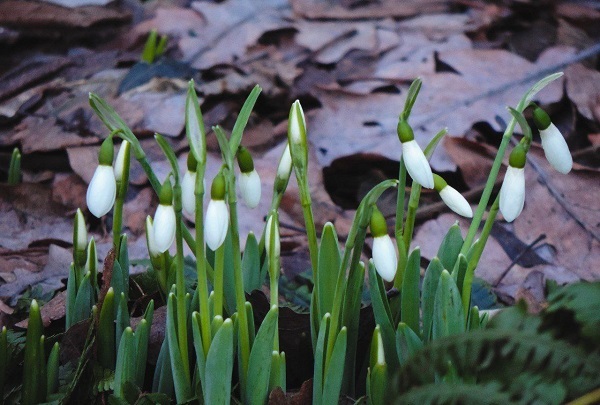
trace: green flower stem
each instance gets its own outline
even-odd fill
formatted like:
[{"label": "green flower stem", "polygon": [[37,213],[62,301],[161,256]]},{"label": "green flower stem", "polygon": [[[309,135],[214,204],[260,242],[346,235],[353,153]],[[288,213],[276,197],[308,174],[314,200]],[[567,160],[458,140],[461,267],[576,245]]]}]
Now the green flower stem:
[{"label": "green flower stem", "polygon": [[[117,183],[117,190],[113,215],[113,245],[115,249],[116,255],[118,257],[120,253],[120,243],[122,228],[123,207],[128,188],[129,180],[129,164],[126,162],[121,181]],[[126,159],[130,159],[128,155]]]},{"label": "green flower stem", "polygon": [[[399,167],[399,181],[397,193],[397,204],[396,208],[395,229],[395,235],[397,242],[401,239],[403,232],[403,227],[405,206],[404,204],[406,189],[406,179],[407,171],[402,157],[401,156]],[[399,250],[401,245],[398,245]]]},{"label": "green flower stem", "polygon": [[478,241],[475,246],[468,261],[468,265],[462,287],[462,301],[466,316],[466,320],[468,323],[468,314],[470,314],[472,283],[474,276],[475,270],[478,264],[490,234],[499,209],[499,193],[493,202],[485,222]]},{"label": "green flower stem", "polygon": [[246,303],[243,281],[243,277],[241,265],[240,244],[238,231],[239,227],[238,221],[235,180],[235,175],[230,166],[230,170],[226,171],[229,180],[228,197],[230,213],[230,225],[232,241],[234,277],[236,300],[236,306],[238,315],[239,325],[240,359],[240,378],[241,392],[245,394],[247,385],[247,376],[250,353],[250,341],[248,325],[249,320],[245,308],[245,301]]},{"label": "green flower stem", "polygon": [[407,212],[403,235],[402,234],[403,239],[405,252],[409,251],[414,229],[414,225],[416,218],[416,214],[418,207],[422,187],[420,185],[413,181],[411,189],[411,193],[409,199]]},{"label": "green flower stem", "polygon": [[307,178],[307,172],[303,172],[301,177],[298,178],[298,182],[300,194],[303,213],[305,220],[305,224],[309,245],[309,252],[313,269],[313,276],[315,279],[315,285],[317,285],[318,271],[318,246],[317,237],[312,208],[312,203]]},{"label": "green flower stem", "polygon": [[222,316],[223,314],[224,272],[224,256],[225,244],[222,244],[215,253],[214,281],[214,312],[213,316]]},{"label": "green flower stem", "polygon": [[184,273],[183,243],[182,232],[183,225],[182,218],[182,204],[181,187],[179,181],[179,176],[175,173],[175,184],[173,188],[174,202],[174,206],[176,217],[176,271],[177,314],[177,322],[179,347],[181,354],[183,367],[186,375],[190,375],[188,351],[188,341],[186,307],[186,297]]},{"label": "green flower stem", "polygon": [[211,333],[211,319],[209,309],[209,301],[207,275],[205,256],[204,226],[203,219],[203,209],[204,191],[203,181],[205,169],[204,165],[198,163],[196,174],[195,201],[195,209],[196,249],[195,251],[197,259],[196,264],[197,269],[199,304],[200,324],[202,335],[202,342],[205,356],[207,357],[212,338]]}]

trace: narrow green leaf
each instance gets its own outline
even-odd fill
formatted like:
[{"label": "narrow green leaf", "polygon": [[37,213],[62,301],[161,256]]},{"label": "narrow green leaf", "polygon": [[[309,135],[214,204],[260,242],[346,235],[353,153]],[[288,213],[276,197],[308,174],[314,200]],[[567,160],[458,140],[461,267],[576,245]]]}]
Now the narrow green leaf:
[{"label": "narrow green leaf", "polygon": [[[256,334],[254,322],[252,321],[248,323],[248,329],[250,345],[248,346],[252,347],[253,345]],[[250,302],[245,302],[245,307],[246,311],[247,319],[252,320],[254,320],[253,308]]]},{"label": "narrow green leaf", "polygon": [[8,346],[7,329],[4,325],[0,331],[0,398],[4,398],[4,389],[7,376],[8,354]]},{"label": "narrow green leaf", "polygon": [[47,391],[48,395],[56,393],[58,389],[59,383],[59,343],[55,342],[49,356],[47,364]]},{"label": "narrow green leaf", "polygon": [[409,326],[401,322],[398,326],[396,334],[396,347],[399,361],[401,366],[405,364],[409,357],[410,357],[419,350],[423,347],[423,343],[420,339]]},{"label": "narrow green leaf", "polygon": [[267,398],[268,392],[270,369],[270,362],[265,360],[270,358],[274,342],[278,317],[278,308],[274,305],[267,314],[260,327],[257,334],[250,354],[248,370],[248,377],[247,392],[245,393],[246,403],[251,404],[264,404]]},{"label": "narrow green leaf", "polygon": [[168,339],[164,338],[157,361],[153,380],[152,391],[168,395],[170,397],[174,397],[174,389],[173,376],[171,371],[170,352],[168,345]]},{"label": "narrow green leaf", "polygon": [[553,81],[563,76],[563,72],[559,72],[552,74],[545,77],[533,85],[526,93],[523,97],[520,105],[525,106],[531,101],[532,101],[536,94]]},{"label": "narrow green leaf", "polygon": [[177,402],[182,403],[190,399],[192,391],[190,376],[186,374],[182,362],[181,352],[178,343],[176,323],[176,298],[174,293],[170,293],[168,298],[167,307],[167,329],[166,333],[168,341],[170,361],[172,367],[173,381]]},{"label": "narrow green leaf", "polygon": [[462,306],[461,298],[454,280],[450,274],[444,269],[441,274],[436,294],[434,306],[432,335],[432,339],[437,339],[442,337],[462,333],[465,329],[465,318]]},{"label": "narrow green leaf", "polygon": [[313,405],[322,405],[322,398],[324,378],[325,356],[325,351],[327,344],[327,338],[329,333],[330,319],[330,314],[326,313],[323,317],[320,324],[316,346],[314,358],[313,389]]},{"label": "narrow green leaf", "polygon": [[431,336],[432,323],[436,293],[442,271],[444,270],[442,263],[437,257],[434,257],[426,269],[423,281],[422,292],[422,298],[421,303],[422,307],[423,329],[423,339],[426,343],[430,340]]},{"label": "narrow green leaf", "polygon": [[133,382],[135,378],[135,368],[136,364],[135,360],[136,354],[134,331],[128,326],[124,331],[121,338],[118,350],[114,381],[114,394],[116,397],[123,398],[124,390],[124,386],[126,382]]},{"label": "narrow green leaf", "polygon": [[253,232],[250,232],[247,237],[242,260],[242,272],[244,280],[244,285],[246,293],[249,293],[260,288],[262,286],[264,279],[259,276],[261,276],[260,255],[257,239]]},{"label": "narrow green leaf", "polygon": [[232,376],[234,355],[233,354],[233,324],[231,319],[226,319],[215,335],[208,353],[206,360],[206,368],[209,372],[205,374],[206,381],[204,398],[206,404],[229,404],[231,396]]},{"label": "narrow green leaf", "polygon": [[65,330],[67,330],[74,324],[73,320],[75,311],[75,305],[77,294],[77,290],[75,270],[73,263],[71,263],[69,270],[69,274],[67,284],[66,310],[65,323]]},{"label": "narrow green leaf", "polygon": [[31,303],[26,337],[24,358],[23,377],[21,403],[25,405],[34,404],[44,400],[38,388],[40,383],[39,379],[40,375],[39,371],[40,345],[40,340],[42,336],[43,330],[40,308],[35,298]]},{"label": "narrow green leaf", "polygon": [[72,320],[73,323],[76,323],[88,318],[89,318],[93,304],[94,289],[91,284],[90,274],[88,271],[85,275],[78,289],[76,298],[75,303],[75,309]]},{"label": "narrow green leaf", "polygon": [[340,270],[341,260],[338,238],[333,224],[328,223],[324,226],[321,238],[321,243],[319,247],[318,270],[319,277],[318,282],[319,284],[317,288],[321,292],[318,297],[319,301],[319,310],[318,314],[320,317],[326,313],[332,311],[333,303],[333,291],[335,291],[337,281]]},{"label": "narrow green leaf", "polygon": [[141,60],[149,64],[153,64],[156,54],[157,31],[154,29],[151,30],[147,39],[141,56]]},{"label": "narrow green leaf", "polygon": [[410,254],[407,263],[402,286],[401,299],[401,321],[405,323],[418,335],[420,335],[420,293],[419,289],[420,277],[420,249],[416,247]]},{"label": "narrow green leaf", "polygon": [[321,404],[337,404],[339,400],[342,385],[342,381],[344,374],[344,368],[346,355],[347,337],[347,328],[343,327],[338,334],[334,348],[326,371],[325,371],[323,391],[322,400]]},{"label": "narrow green leaf", "polygon": [[438,250],[437,256],[445,269],[449,271],[453,269],[464,241],[457,221],[449,229],[441,243]]},{"label": "narrow green leaf", "polygon": [[196,355],[196,366],[199,378],[201,385],[202,393],[206,392],[205,374],[206,372],[206,359],[203,346],[202,340],[201,321],[201,315],[197,312],[192,312],[192,319],[193,343]]},{"label": "narrow green leaf", "polygon": [[369,388],[370,386],[369,404],[377,405],[390,403],[390,402],[386,395],[390,390],[388,385],[389,381],[388,368],[387,364],[377,364],[370,370],[369,377]]},{"label": "narrow green leaf", "polygon": [[121,337],[125,329],[130,326],[130,318],[127,305],[127,301],[124,293],[120,293],[119,302],[117,307],[117,311],[115,331],[115,337],[116,341],[121,342]]},{"label": "narrow green leaf", "polygon": [[480,317],[479,308],[475,306],[471,308],[468,323],[468,328],[466,328],[470,331],[473,330],[477,330],[481,328],[481,321]]},{"label": "narrow green leaf", "polygon": [[466,257],[462,254],[459,254],[458,259],[455,264],[451,274],[458,288],[460,294],[462,293],[463,285],[468,265]]},{"label": "narrow green leaf", "polygon": [[116,357],[115,348],[116,344],[115,339],[115,314],[114,289],[110,287],[105,297],[100,311],[97,336],[97,356],[99,364],[104,368],[114,370]]},{"label": "narrow green leaf", "polygon": [[259,95],[262,90],[260,86],[256,85],[251,92],[244,103],[237,118],[232,131],[230,143],[230,152],[234,157],[240,144],[243,133],[255,104],[257,99]]},{"label": "narrow green leaf", "polygon": [[8,174],[8,184],[15,185],[19,183],[21,178],[21,154],[18,148],[14,148],[11,157]]},{"label": "narrow green leaf", "polygon": [[408,120],[412,109],[415,103],[420,90],[422,85],[422,81],[421,78],[416,78],[411,84],[408,91],[407,96],[405,103],[404,108],[400,116],[402,120]]},{"label": "narrow green leaf", "polygon": [[169,162],[171,166],[171,172],[176,180],[177,183],[179,176],[179,168],[176,155],[172,148],[163,136],[157,133],[156,133],[154,137]]},{"label": "narrow green leaf", "polygon": [[151,325],[146,319],[142,319],[138,325],[135,332],[136,349],[135,366],[135,378],[133,381],[138,387],[142,387],[143,385],[146,372],[146,365],[148,348],[148,344]]},{"label": "narrow green leaf", "polygon": [[523,114],[520,112],[511,107],[508,107],[508,109],[511,114],[515,119],[519,125],[522,131],[524,138],[529,139],[531,142],[532,136],[532,131]]},{"label": "narrow green leaf", "polygon": [[213,339],[218,331],[221,327],[223,325],[224,321],[223,317],[219,315],[218,315],[213,318],[213,319],[211,323],[211,334]]},{"label": "narrow green leaf", "polygon": [[428,144],[424,150],[424,153],[428,160],[429,159],[430,159],[439,143],[447,133],[447,129],[445,128],[444,128],[437,133]]}]

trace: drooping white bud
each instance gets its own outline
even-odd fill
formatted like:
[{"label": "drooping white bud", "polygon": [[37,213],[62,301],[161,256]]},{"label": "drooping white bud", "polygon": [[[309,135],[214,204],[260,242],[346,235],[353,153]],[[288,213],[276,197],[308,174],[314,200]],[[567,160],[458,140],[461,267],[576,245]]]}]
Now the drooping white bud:
[{"label": "drooping white bud", "polygon": [[99,218],[108,213],[114,204],[116,196],[116,181],[112,166],[100,164],[97,168],[90,182],[87,190],[86,199],[88,208],[93,215]]}]

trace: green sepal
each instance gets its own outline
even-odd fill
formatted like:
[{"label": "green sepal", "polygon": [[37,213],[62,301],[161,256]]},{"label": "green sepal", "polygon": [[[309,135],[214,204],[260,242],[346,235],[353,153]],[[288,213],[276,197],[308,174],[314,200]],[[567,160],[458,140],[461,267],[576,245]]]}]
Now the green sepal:
[{"label": "green sepal", "polygon": [[226,192],[226,185],[225,178],[221,170],[213,180],[211,187],[211,200],[224,200]]},{"label": "green sepal", "polygon": [[526,151],[525,146],[520,143],[515,146],[511,152],[509,159],[509,166],[516,168],[524,168],[526,161]]},{"label": "green sepal", "polygon": [[168,176],[162,185],[161,190],[159,196],[159,202],[161,205],[165,205],[169,206],[172,204],[173,198],[173,190],[171,182],[169,176]]},{"label": "green sepal", "polygon": [[248,149],[242,146],[239,146],[237,152],[237,160],[239,168],[242,173],[251,173],[254,169],[254,164],[253,159]]},{"label": "green sepal", "polygon": [[406,120],[405,120],[400,119],[398,123],[397,128],[397,134],[401,143],[405,143],[407,142],[414,141],[414,134],[413,130]]},{"label": "green sepal", "polygon": [[112,166],[114,157],[114,147],[113,143],[112,136],[108,136],[102,143],[100,148],[98,160],[100,165]]},{"label": "green sepal", "polygon": [[534,107],[533,114],[533,119],[535,124],[539,131],[540,130],[544,130],[546,129],[552,124],[551,119],[549,116],[543,109],[536,105],[532,103]]},{"label": "green sepal", "polygon": [[442,191],[447,185],[447,182],[440,176],[434,173],[433,172],[434,184],[434,188],[438,193]]}]

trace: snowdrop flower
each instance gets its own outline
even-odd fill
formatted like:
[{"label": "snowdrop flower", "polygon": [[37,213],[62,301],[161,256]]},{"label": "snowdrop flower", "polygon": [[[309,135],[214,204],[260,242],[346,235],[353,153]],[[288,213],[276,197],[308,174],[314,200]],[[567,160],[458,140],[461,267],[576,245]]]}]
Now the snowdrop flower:
[{"label": "snowdrop flower", "polygon": [[253,160],[248,150],[242,146],[240,146],[237,153],[237,159],[241,174],[238,179],[238,181],[242,197],[249,208],[253,208],[257,207],[260,201],[261,193],[261,183],[260,178],[256,170],[255,171]]},{"label": "snowdrop flower", "polygon": [[145,227],[146,233],[146,240],[149,253],[151,259],[157,258],[161,253],[156,246],[154,232],[153,222],[152,217],[148,215],[146,219]]},{"label": "snowdrop flower", "polygon": [[440,176],[436,174],[433,174],[434,180],[434,187],[444,202],[451,210],[460,215],[468,218],[472,218],[473,214],[471,206],[465,198],[455,189],[447,184],[447,182]]},{"label": "snowdrop flower", "polygon": [[182,205],[183,209],[188,215],[193,216],[195,213],[195,205],[196,201],[195,196],[196,172],[197,166],[197,162],[193,154],[194,153],[189,152],[187,159],[187,169],[184,175],[181,183],[182,195]]},{"label": "snowdrop flower", "polygon": [[77,209],[74,222],[73,245],[74,249],[73,250],[74,260],[77,265],[82,266],[85,264],[86,257],[87,237],[87,232],[85,220],[81,210]]},{"label": "snowdrop flower", "polygon": [[121,182],[123,178],[124,171],[129,170],[130,148],[130,144],[127,140],[123,140],[120,146],[115,162],[114,168],[114,172],[115,178],[117,182]]},{"label": "snowdrop flower", "polygon": [[280,158],[274,183],[274,189],[275,193],[280,194],[284,192],[288,184],[291,173],[292,167],[292,158],[291,156],[289,142],[288,142]]},{"label": "snowdrop flower", "polygon": [[[278,214],[273,214],[269,216],[265,229],[265,245],[267,254],[269,255],[271,251],[271,246],[273,246],[275,256],[280,256],[280,242],[279,225],[278,218],[275,216]],[[274,238],[272,243],[272,234]],[[275,217],[275,220],[272,219]]]},{"label": "snowdrop flower", "polygon": [[175,238],[176,224],[176,218],[174,209],[172,203],[173,193],[170,178],[167,178],[161,188],[159,199],[159,204],[156,210],[153,221],[154,241],[155,247],[158,252],[162,253],[168,250]]},{"label": "snowdrop flower", "polygon": [[306,125],[304,113],[299,101],[297,99],[293,104],[290,110],[288,122],[288,139],[291,150],[291,155],[294,165],[298,168],[304,169],[306,167],[308,159],[308,151],[306,129]]},{"label": "snowdrop flower", "polygon": [[393,281],[397,268],[397,257],[395,247],[390,237],[387,233],[387,225],[385,219],[380,211],[375,207],[374,207],[370,222],[371,232],[374,238],[373,244],[372,255],[373,261],[376,269],[379,274],[384,280],[389,282]]},{"label": "snowdrop flower", "polygon": [[539,107],[536,106],[533,113],[534,122],[540,133],[542,145],[547,161],[559,172],[565,174],[571,171],[573,163],[571,155],[567,144],[563,136],[556,126],[551,121],[547,113]]},{"label": "snowdrop flower", "polygon": [[511,153],[509,159],[509,166],[506,173],[501,187],[500,194],[499,209],[507,222],[511,222],[519,216],[524,206],[525,190],[525,182],[524,169],[526,158],[526,152],[524,147],[519,143]]},{"label": "snowdrop flower", "polygon": [[91,213],[98,218],[103,216],[108,213],[114,204],[116,196],[116,181],[112,165],[114,152],[112,138],[108,137],[102,144],[99,154],[99,164],[89,184],[86,196],[87,206]]},{"label": "snowdrop flower", "polygon": [[397,131],[402,147],[402,154],[406,168],[411,178],[423,187],[431,189],[434,185],[433,175],[428,161],[423,152],[415,140],[413,131],[408,122],[404,120],[400,120],[398,124]]},{"label": "snowdrop flower", "polygon": [[206,243],[211,250],[216,251],[223,243],[227,234],[229,222],[229,213],[226,204],[224,200],[225,196],[225,180],[223,174],[219,173],[213,181],[211,188],[211,199],[208,205],[205,224],[205,239]]}]

